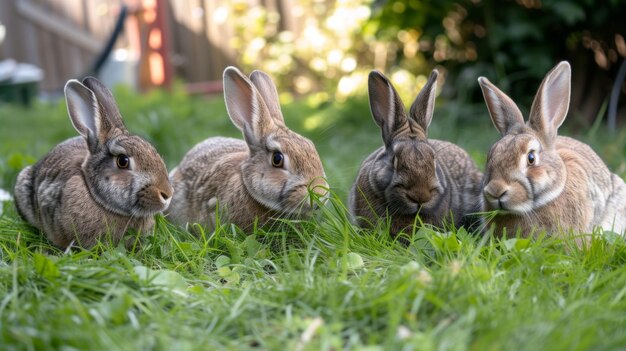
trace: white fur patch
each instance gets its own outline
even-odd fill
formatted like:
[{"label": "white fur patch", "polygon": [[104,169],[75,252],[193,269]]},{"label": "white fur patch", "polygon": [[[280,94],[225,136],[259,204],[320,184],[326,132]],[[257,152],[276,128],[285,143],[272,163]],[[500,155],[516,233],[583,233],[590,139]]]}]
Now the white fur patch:
[{"label": "white fur patch", "polygon": [[520,204],[515,205],[508,208],[506,209],[508,210],[515,213],[526,213],[532,211],[534,207],[533,202],[529,200],[524,202]]},{"label": "white fur patch", "polygon": [[164,206],[163,210],[166,210],[169,206],[171,201],[171,197],[166,200],[163,200],[161,197],[160,200],[161,202]]},{"label": "white fur patch", "polygon": [[282,151],[281,144],[275,140],[272,136],[271,136],[266,139],[266,145],[269,150],[275,150],[283,152]]},{"label": "white fur patch", "polygon": [[543,206],[547,204],[557,198],[563,191],[565,187],[565,182],[564,182],[556,188],[553,188],[545,192],[539,193],[535,199],[535,207],[538,208]]},{"label": "white fur patch", "polygon": [[528,162],[528,155],[531,151],[535,151],[535,165],[539,165],[540,159],[541,144],[537,139],[533,139],[528,142],[527,148],[525,153],[520,156],[519,163],[519,169],[525,174],[527,174],[527,170],[529,165]]},{"label": "white fur patch", "polygon": [[116,138],[109,143],[109,149],[112,154],[116,155],[123,154],[128,155],[128,153],[126,149],[120,145],[119,144]]},{"label": "white fur patch", "polygon": [[527,148],[527,152],[529,152],[532,150],[539,151],[542,149],[541,144],[538,140],[534,139],[533,139],[529,141]]}]

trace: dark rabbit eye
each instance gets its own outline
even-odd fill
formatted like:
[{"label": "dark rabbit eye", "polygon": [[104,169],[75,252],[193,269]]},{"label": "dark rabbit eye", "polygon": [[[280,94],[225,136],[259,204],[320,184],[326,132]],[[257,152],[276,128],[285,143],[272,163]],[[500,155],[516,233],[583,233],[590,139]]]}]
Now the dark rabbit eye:
[{"label": "dark rabbit eye", "polygon": [[130,164],[130,160],[128,156],[121,154],[116,157],[116,164],[118,168],[123,169],[128,169],[128,168]]},{"label": "dark rabbit eye", "polygon": [[277,151],[273,153],[271,160],[273,166],[279,168],[283,167],[284,163],[284,155],[280,152]]},{"label": "dark rabbit eye", "polygon": [[536,157],[534,149],[533,151],[530,151],[527,156],[528,164],[531,165],[535,164],[536,160]]}]

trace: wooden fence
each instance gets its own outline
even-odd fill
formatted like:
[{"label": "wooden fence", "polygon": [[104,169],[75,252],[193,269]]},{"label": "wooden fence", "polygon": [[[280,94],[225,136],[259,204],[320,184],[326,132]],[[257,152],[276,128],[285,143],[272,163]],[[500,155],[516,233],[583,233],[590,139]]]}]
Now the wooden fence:
[{"label": "wooden fence", "polygon": [[[82,75],[91,67],[113,29],[122,3],[135,8],[141,0],[0,0],[0,21],[6,28],[6,37],[0,48],[0,59],[13,58],[21,62],[32,63],[42,68],[45,76],[39,88],[46,92],[60,91],[66,80]],[[168,32],[164,34],[169,44],[170,53],[167,57],[175,75],[188,82],[219,81],[224,67],[236,63],[237,53],[230,44],[235,33],[231,21],[218,15],[232,6],[232,2],[224,0],[161,0],[165,8]],[[262,5],[280,14],[280,29],[298,30],[298,24],[293,18],[289,10],[296,0],[247,0],[246,6]],[[142,37],[135,33],[131,15],[126,21],[124,31],[116,43],[117,49],[132,46],[141,47],[135,42]]]},{"label": "wooden fence", "polygon": [[[11,58],[24,62],[35,64],[44,70],[45,77],[39,87],[45,91],[53,91],[61,89],[67,79],[79,76],[91,66],[113,27],[120,4],[119,0],[89,0],[75,1],[53,0],[1,0],[0,5],[0,20],[6,29],[6,37],[0,47],[0,59]],[[126,45],[121,42],[117,45]]]}]

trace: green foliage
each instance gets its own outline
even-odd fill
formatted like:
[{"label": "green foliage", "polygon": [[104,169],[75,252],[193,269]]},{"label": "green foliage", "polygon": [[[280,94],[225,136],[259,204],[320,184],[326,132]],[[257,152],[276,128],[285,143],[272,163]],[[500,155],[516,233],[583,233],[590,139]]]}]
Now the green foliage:
[{"label": "green foliage", "polygon": [[[626,31],[626,24],[621,19],[626,7],[626,2],[622,0],[599,3],[587,0],[568,0],[468,1],[448,0],[435,2],[414,0],[410,1],[391,0],[383,2],[374,12],[368,26],[376,33],[376,37],[385,42],[393,53],[389,57],[390,65],[398,65],[412,72],[418,72],[424,62],[441,65],[452,74],[453,85],[447,88],[447,95],[455,95],[464,101],[478,100],[476,78],[481,75],[488,76],[506,91],[511,91],[513,96],[519,96],[522,103],[529,105],[537,87],[537,83],[558,60],[569,59],[574,65],[574,71],[580,70],[579,74],[589,76],[605,76],[603,71],[617,66],[620,56],[626,56],[626,49],[620,47],[620,39]],[[595,61],[595,66],[587,63]]]},{"label": "green foliage", "polygon": [[[463,105],[481,102],[482,98],[476,79],[484,75],[515,99],[524,112],[530,105],[540,80],[559,60],[567,60],[572,64],[574,75],[572,114],[580,125],[589,126],[608,99],[619,63],[626,57],[626,23],[621,19],[626,7],[626,0],[613,0],[600,3],[588,0],[451,0],[435,1],[413,0],[348,0],[344,1],[304,1],[279,10],[271,4],[253,4],[238,2],[220,6],[220,15],[232,25],[235,34],[231,48],[240,53],[237,64],[247,71],[261,69],[274,76],[281,91],[299,96],[313,96],[317,99],[345,102],[346,98],[366,92],[367,73],[376,68],[389,75],[402,96],[409,101],[426,81],[426,76],[436,66],[442,73],[440,80],[442,95]],[[471,113],[461,113],[457,118],[472,118]],[[290,13],[282,19],[281,13]]]}]

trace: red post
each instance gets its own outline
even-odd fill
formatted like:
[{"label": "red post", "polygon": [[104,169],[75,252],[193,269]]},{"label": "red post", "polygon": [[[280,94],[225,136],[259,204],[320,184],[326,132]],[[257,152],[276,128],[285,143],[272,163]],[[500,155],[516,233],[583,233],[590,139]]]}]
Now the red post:
[{"label": "red post", "polygon": [[140,43],[139,82],[139,86],[141,90],[146,90],[152,87],[164,87],[169,88],[172,80],[172,69],[169,57],[170,50],[168,37],[167,18],[167,4],[165,0],[140,0],[140,9],[137,15],[137,25],[139,33]]}]

